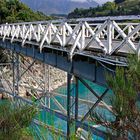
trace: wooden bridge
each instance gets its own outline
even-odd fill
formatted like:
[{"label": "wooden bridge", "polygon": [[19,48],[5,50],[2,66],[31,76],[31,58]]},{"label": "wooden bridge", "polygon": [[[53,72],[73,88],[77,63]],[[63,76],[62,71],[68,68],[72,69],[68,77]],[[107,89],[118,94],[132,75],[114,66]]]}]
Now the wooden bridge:
[{"label": "wooden bridge", "polygon": [[[89,129],[96,135],[104,138],[106,137],[106,133],[86,123],[90,118],[90,112],[98,106],[105,108],[111,112],[112,112],[112,108],[103,101],[103,97],[106,96],[109,90],[106,84],[105,71],[115,74],[114,73],[116,66],[120,66],[124,67],[127,66],[127,61],[126,56],[129,54],[137,54],[139,57],[140,49],[140,15],[136,16],[126,16],[108,17],[104,17],[63,20],[43,21],[18,23],[8,24],[8,23],[0,25],[0,46],[5,49],[10,51],[9,55],[11,56],[12,65],[11,69],[13,72],[12,76],[13,80],[11,86],[9,81],[4,80],[4,76],[2,72],[0,74],[2,80],[1,82],[3,86],[0,89],[0,91],[5,93],[16,98],[22,102],[32,103],[32,102],[19,96],[19,87],[24,85],[21,85],[21,77],[27,73],[38,59],[44,65],[50,65],[57,68],[67,72],[67,95],[62,95],[55,92],[51,92],[48,87],[46,90],[46,84],[50,85],[49,84],[51,78],[48,78],[48,82],[46,83],[46,80],[49,75],[46,71],[47,67],[44,66],[43,78],[39,84],[35,77],[32,78],[38,83],[39,87],[44,86],[44,89],[33,89],[37,92],[34,94],[28,93],[32,95],[30,96],[35,96],[38,101],[40,98],[40,108],[44,109],[48,112],[52,112],[58,117],[67,121],[67,134],[69,137],[70,131],[70,125],[73,119],[76,124],[76,128],[82,128],[88,131]],[[94,95],[95,101],[87,101],[83,99],[78,99],[79,89],[79,81]],[[25,70],[22,73],[20,68],[23,64],[18,57],[22,57],[23,55],[27,57],[31,57],[34,61],[27,66],[24,66]],[[99,96],[93,88],[87,83],[85,79],[89,80],[94,83],[104,88],[103,93]],[[90,106],[89,110],[85,113],[83,117],[79,114],[78,109],[79,111],[78,104],[79,102],[86,104]],[[50,106],[46,100],[42,101],[41,96],[46,97],[47,100],[53,99],[55,103],[58,107],[58,110],[53,110]],[[66,100],[67,100],[67,108],[64,108],[62,104],[55,97],[58,96]],[[71,84],[73,81],[75,84],[75,94],[73,98],[72,94],[72,88]],[[71,113],[74,107],[74,114]],[[27,90],[28,89],[32,88],[26,86]],[[73,76],[75,80],[71,80]],[[38,123],[38,121],[34,121]]]}]

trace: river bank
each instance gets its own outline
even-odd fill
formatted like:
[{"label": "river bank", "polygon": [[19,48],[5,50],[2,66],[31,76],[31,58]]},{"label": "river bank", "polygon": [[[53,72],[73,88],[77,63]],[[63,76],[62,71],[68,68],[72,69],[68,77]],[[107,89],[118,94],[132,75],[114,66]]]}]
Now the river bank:
[{"label": "river bank", "polygon": [[[32,96],[32,94],[40,94],[40,91],[44,91],[48,90],[49,91],[53,91],[58,88],[66,84],[67,80],[67,76],[66,72],[63,71],[51,66],[42,64],[41,62],[37,61],[32,65],[33,62],[34,60],[30,58],[26,57],[27,58],[20,59],[20,71],[19,76],[21,77],[18,83],[19,87],[17,92],[19,96],[26,97],[27,93],[30,96]],[[13,76],[12,65],[10,66],[3,66],[3,69],[0,75],[1,81],[1,87],[3,87],[6,91],[11,92],[13,87]],[[17,90],[17,87],[15,87],[15,90]],[[16,81],[15,84],[16,85],[17,85]],[[32,66],[30,67],[31,64]],[[2,95],[0,97],[1,97]]]}]

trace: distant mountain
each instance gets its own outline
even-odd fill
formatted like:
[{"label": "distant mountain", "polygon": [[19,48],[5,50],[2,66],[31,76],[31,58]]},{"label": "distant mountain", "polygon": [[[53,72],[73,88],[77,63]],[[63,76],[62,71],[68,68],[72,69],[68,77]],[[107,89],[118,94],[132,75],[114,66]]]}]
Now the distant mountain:
[{"label": "distant mountain", "polygon": [[72,11],[76,8],[84,8],[95,7],[99,4],[93,0],[85,0],[81,2],[77,0],[21,0],[22,2],[26,4],[32,9],[36,11],[40,11],[45,13],[48,14],[67,14]]}]

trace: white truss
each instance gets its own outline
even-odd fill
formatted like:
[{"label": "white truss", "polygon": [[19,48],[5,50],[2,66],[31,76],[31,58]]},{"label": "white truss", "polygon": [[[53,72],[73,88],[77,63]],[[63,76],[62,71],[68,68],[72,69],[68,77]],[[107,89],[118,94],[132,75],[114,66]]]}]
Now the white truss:
[{"label": "white truss", "polygon": [[[127,53],[139,53],[140,43],[140,16],[120,16],[118,17],[106,17],[88,18],[68,20],[45,21],[43,22],[34,22],[24,23],[4,24],[0,25],[0,36],[3,40],[10,39],[12,44],[14,41],[18,41],[22,42],[22,46],[28,43],[34,44],[39,46],[40,52],[46,47],[51,45],[51,47],[56,47],[56,46],[60,48],[68,51],[70,58],[77,52],[81,53],[87,50],[93,51],[98,49],[102,51],[103,54],[110,55],[120,52]],[[133,20],[137,20],[137,22],[133,23]]]}]

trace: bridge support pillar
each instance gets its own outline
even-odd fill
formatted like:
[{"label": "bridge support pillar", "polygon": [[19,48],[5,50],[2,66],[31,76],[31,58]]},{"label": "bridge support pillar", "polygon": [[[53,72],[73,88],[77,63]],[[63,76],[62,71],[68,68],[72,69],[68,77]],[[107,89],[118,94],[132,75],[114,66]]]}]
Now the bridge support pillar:
[{"label": "bridge support pillar", "polygon": [[50,66],[48,64],[48,89],[49,93],[48,102],[48,107],[51,108],[51,100],[50,95],[51,97],[50,93],[51,89],[50,90],[51,86],[51,82],[50,84],[51,80],[50,73]]},{"label": "bridge support pillar", "polygon": [[71,84],[72,74],[71,76],[68,72],[67,77],[67,140],[70,140],[70,132],[71,118]]},{"label": "bridge support pillar", "polygon": [[19,54],[14,52],[13,50],[12,54],[12,58],[13,68],[12,67],[13,71],[13,91],[14,97],[17,97],[15,96],[19,94],[19,86],[20,72],[19,58]]},{"label": "bridge support pillar", "polygon": [[[51,92],[50,87],[51,89],[50,84],[51,81],[50,76],[50,68],[49,64],[48,67],[45,63],[44,65],[44,69],[45,73],[44,78],[44,93],[46,94],[45,101],[45,106],[48,106],[48,108],[51,108],[51,106],[50,99],[51,101],[50,94],[50,90]],[[48,95],[47,96],[47,94],[48,94]]]},{"label": "bridge support pillar", "polygon": [[68,74],[67,77],[67,139],[69,140],[72,135],[76,134],[77,130],[77,126],[76,123],[78,120],[78,102],[79,86],[79,81],[77,77],[75,77],[75,82],[76,83],[72,84],[73,82],[72,75]]},{"label": "bridge support pillar", "polygon": [[[78,120],[78,103],[79,89],[79,81],[77,77],[75,77],[75,89],[76,87],[75,92],[75,122]],[[76,122],[75,124],[75,135],[77,131],[77,127]]]}]

